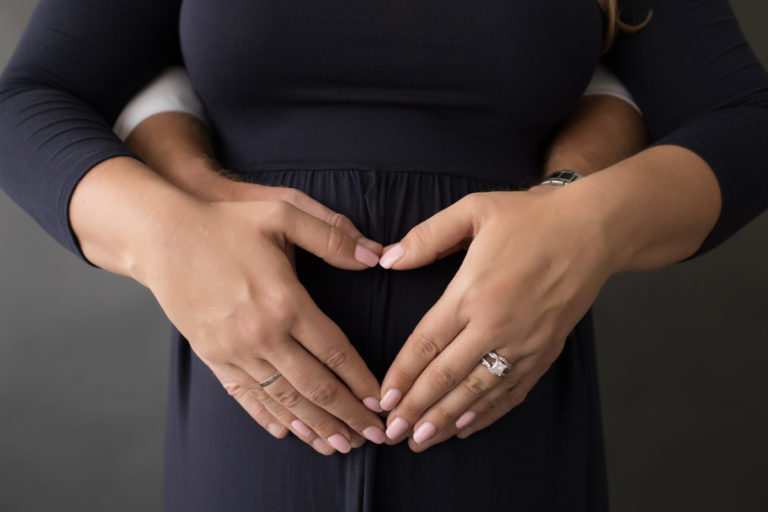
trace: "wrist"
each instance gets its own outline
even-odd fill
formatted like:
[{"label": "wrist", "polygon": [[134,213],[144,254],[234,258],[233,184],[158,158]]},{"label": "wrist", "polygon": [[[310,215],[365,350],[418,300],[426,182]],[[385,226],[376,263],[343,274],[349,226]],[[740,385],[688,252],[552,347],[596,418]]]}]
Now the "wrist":
[{"label": "wrist", "polygon": [[528,190],[530,190],[539,193],[562,187],[568,185],[573,182],[584,177],[582,173],[569,169],[562,168],[560,169],[545,172],[543,178],[535,185]]},{"label": "wrist", "polygon": [[111,272],[133,278],[144,285],[142,275],[147,260],[159,254],[152,249],[163,236],[168,237],[173,231],[171,212],[180,215],[195,202],[194,198],[170,184],[137,160],[129,157],[116,157],[104,161],[91,169],[80,181],[74,191],[69,206],[70,223],[83,253],[88,260],[95,265]]},{"label": "wrist", "polygon": [[720,191],[715,177],[704,160],[689,150],[675,146],[655,146],[568,187],[562,191],[581,194],[580,201],[595,210],[595,219],[606,247],[612,256],[613,273],[656,269],[686,259],[699,248],[716,222],[720,208]]},{"label": "wrist", "polygon": [[[146,287],[151,288],[150,278],[151,274],[151,268],[160,259],[172,255],[171,245],[177,241],[187,225],[201,225],[194,220],[203,207],[210,203],[170,186],[152,193],[152,206],[139,224],[129,246],[128,259],[129,265],[125,274]],[[198,229],[201,234],[204,230]]]}]

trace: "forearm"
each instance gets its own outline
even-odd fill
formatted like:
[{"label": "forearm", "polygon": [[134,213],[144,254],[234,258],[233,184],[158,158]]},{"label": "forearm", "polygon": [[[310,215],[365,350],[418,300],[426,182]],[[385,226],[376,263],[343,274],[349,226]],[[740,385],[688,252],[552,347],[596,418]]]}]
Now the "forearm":
[{"label": "forearm", "polygon": [[623,100],[607,95],[584,96],[562,124],[549,147],[543,166],[544,175],[560,169],[570,169],[585,175],[601,170],[634,154],[647,145],[648,137],[643,119],[636,110]]},{"label": "forearm", "polygon": [[653,147],[563,188],[561,196],[565,202],[562,206],[570,211],[574,209],[586,209],[587,222],[593,224],[599,234],[599,241],[607,255],[613,272],[648,270],[657,268],[685,259],[698,249],[717,221],[721,206],[721,193],[716,177],[706,162],[693,152],[678,146],[667,145]]},{"label": "forearm", "polygon": [[126,140],[126,145],[143,159],[149,167],[178,188],[198,198],[209,200],[236,199],[237,192],[241,188],[234,186],[232,179],[237,177],[221,169],[217,162],[207,125],[194,116],[180,112],[164,112],[152,116],[141,122],[131,133]]},{"label": "forearm", "polygon": [[69,207],[70,222],[84,255],[95,265],[117,274],[132,277],[143,284],[144,263],[152,256],[152,247],[159,247],[158,241],[169,233],[174,220],[183,216],[184,207],[195,202],[193,198],[178,189],[136,159],[129,157],[117,157],[106,160],[92,168],[77,185],[72,196]]}]

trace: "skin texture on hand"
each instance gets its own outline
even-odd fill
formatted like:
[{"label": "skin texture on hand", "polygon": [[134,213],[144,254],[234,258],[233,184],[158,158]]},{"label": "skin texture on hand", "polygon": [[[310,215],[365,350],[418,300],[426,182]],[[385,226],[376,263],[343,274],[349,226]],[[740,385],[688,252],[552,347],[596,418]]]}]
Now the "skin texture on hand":
[{"label": "skin texture on hand", "polygon": [[[462,438],[490,424],[524,400],[530,390],[561,352],[568,334],[591,305],[608,276],[621,271],[654,269],[686,258],[699,247],[719,216],[719,185],[707,164],[691,151],[675,146],[656,146],[611,167],[563,187],[540,186],[525,192],[498,192],[471,194],[413,228],[399,243],[387,248],[379,263],[386,268],[402,270],[420,267],[462,248],[470,241],[464,261],[442,296],[417,325],[382,382],[382,407],[390,411],[387,434],[395,443],[410,434],[409,446],[418,452],[455,434]],[[492,350],[514,364],[510,373],[500,379],[478,362]]]},{"label": "skin texture on hand", "polygon": [[[177,112],[164,112],[145,119],[134,129],[125,142],[155,171],[177,187],[200,199],[214,202],[221,201],[252,201],[275,200],[287,202],[310,215],[340,229],[372,252],[367,255],[368,263],[373,263],[373,257],[381,255],[382,245],[365,237],[347,217],[326,207],[299,190],[291,188],[266,186],[242,181],[237,174],[223,170],[216,161],[206,125],[193,115]],[[230,384],[224,387],[239,401],[248,401],[248,410],[259,423],[277,437],[284,437],[289,430],[300,434],[300,438],[322,453],[327,454],[333,452],[322,445],[322,440],[304,423],[289,413],[282,405],[258,388],[246,389]],[[351,429],[351,447],[360,447],[366,439]],[[378,443],[385,437],[370,426],[367,437]],[[378,411],[378,400],[371,396],[365,402],[369,409]],[[288,245],[285,249],[290,262],[294,265],[292,245]]]},{"label": "skin texture on hand", "polygon": [[[84,253],[94,264],[118,274],[130,276],[151,290],[169,319],[189,341],[192,348],[220,380],[225,389],[260,423],[278,437],[286,432],[270,426],[281,423],[321,453],[346,452],[363,436],[377,443],[384,440],[381,419],[364,405],[379,395],[378,382],[339,328],[320,311],[297,280],[287,253],[294,243],[337,267],[357,271],[376,265],[378,257],[340,229],[326,223],[282,200],[223,202],[202,201],[185,194],[130,157],[108,159],[92,169],[77,186],[70,205],[70,219]],[[283,375],[266,389],[258,385],[277,371]]]}]

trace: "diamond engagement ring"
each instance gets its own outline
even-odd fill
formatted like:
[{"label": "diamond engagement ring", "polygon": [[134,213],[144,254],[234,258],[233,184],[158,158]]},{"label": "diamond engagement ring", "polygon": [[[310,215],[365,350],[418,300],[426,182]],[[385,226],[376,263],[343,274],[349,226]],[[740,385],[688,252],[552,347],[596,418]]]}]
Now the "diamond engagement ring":
[{"label": "diamond engagement ring", "polygon": [[269,385],[278,379],[281,375],[279,371],[274,373],[274,374],[264,381],[259,383],[260,387],[265,387]]},{"label": "diamond engagement ring", "polygon": [[508,373],[512,366],[505,358],[491,351],[481,359],[481,363],[488,369],[491,374],[497,377],[503,377]]}]

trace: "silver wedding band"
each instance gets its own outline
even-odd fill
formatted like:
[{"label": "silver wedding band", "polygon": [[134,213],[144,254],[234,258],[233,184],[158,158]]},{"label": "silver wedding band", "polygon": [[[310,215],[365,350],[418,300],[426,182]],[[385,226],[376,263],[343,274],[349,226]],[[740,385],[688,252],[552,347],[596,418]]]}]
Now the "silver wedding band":
[{"label": "silver wedding band", "polygon": [[259,383],[260,387],[265,387],[276,381],[281,375],[279,371],[274,373],[274,374],[264,381]]}]

